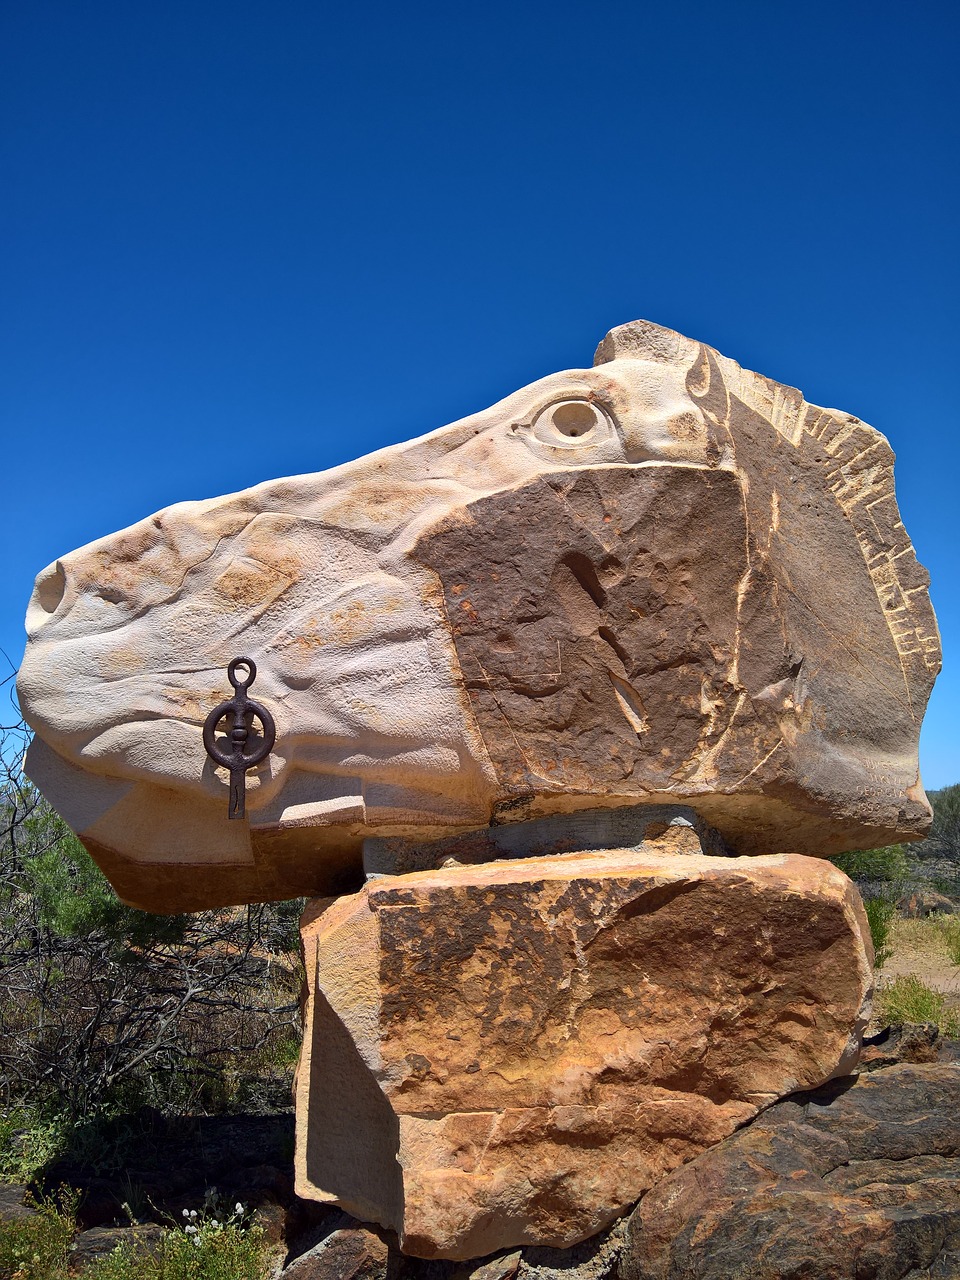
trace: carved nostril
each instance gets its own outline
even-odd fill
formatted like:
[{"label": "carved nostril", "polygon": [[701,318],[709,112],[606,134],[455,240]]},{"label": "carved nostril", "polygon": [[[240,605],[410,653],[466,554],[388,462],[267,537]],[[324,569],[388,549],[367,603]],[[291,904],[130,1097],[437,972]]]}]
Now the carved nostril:
[{"label": "carved nostril", "polygon": [[66,587],[66,577],[61,563],[57,561],[42,572],[37,578],[35,588],[35,601],[46,614],[53,614],[57,609],[62,601]]},{"label": "carved nostril", "polygon": [[28,634],[32,635],[55,613],[62,603],[66,590],[66,574],[61,563],[57,561],[41,572],[36,579],[34,590],[27,612],[26,627]]}]

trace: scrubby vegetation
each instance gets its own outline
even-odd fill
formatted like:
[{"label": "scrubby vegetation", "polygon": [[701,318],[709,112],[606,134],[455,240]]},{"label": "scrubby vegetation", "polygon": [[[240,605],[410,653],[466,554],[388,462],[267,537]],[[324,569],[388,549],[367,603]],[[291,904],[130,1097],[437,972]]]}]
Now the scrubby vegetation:
[{"label": "scrubby vegetation", "polygon": [[890,983],[879,988],[876,999],[876,1014],[882,1023],[936,1023],[943,1034],[953,1037],[960,1035],[960,1013],[949,1006],[945,994],[933,989],[913,974],[899,976]]},{"label": "scrubby vegetation", "polygon": [[960,1036],[960,784],[929,793],[935,816],[929,836],[919,843],[845,853],[832,861],[854,879],[861,891],[873,939],[879,976],[874,1019],[878,1023],[935,1022],[945,1036]]},{"label": "scrubby vegetation", "polygon": [[960,871],[960,783],[928,793],[933,810],[933,820],[930,832],[924,840],[912,847],[913,856],[920,861],[941,861],[951,867],[956,875]]},{"label": "scrubby vegetation", "polygon": [[51,1199],[38,1202],[36,1215],[0,1224],[0,1279],[5,1280],[59,1280],[67,1275],[68,1251],[75,1228],[73,1215],[74,1203],[69,1198],[58,1207]]},{"label": "scrubby vegetation", "polygon": [[[18,770],[15,732],[8,731],[3,756],[8,769],[0,793],[0,1077],[3,1083],[0,1162],[41,1163],[75,1121],[148,1106],[164,1111],[259,1109],[288,1104],[289,1072],[299,1044],[299,971],[297,925],[300,903],[261,904],[180,916],[155,916],[123,905],[77,839]],[[17,1134],[32,1133],[16,1148]]]},{"label": "scrubby vegetation", "polygon": [[[228,1211],[215,1207],[206,1211],[184,1211],[184,1222],[173,1224],[163,1236],[155,1250],[139,1250],[134,1246],[120,1246],[105,1258],[84,1271],[84,1280],[262,1280],[267,1251],[262,1230],[245,1222],[242,1204],[238,1204]],[[49,1280],[61,1280],[54,1272]]]},{"label": "scrubby vegetation", "polygon": [[[301,903],[262,904],[179,916],[156,916],[122,905],[83,847],[20,771],[27,738],[23,725],[5,730],[0,741],[0,1131],[0,1179],[44,1183],[46,1172],[65,1164],[115,1176],[135,1150],[141,1157],[155,1117],[287,1110],[300,1037],[299,997],[302,980],[297,927]],[[255,1280],[265,1272],[263,1235],[239,1207],[208,1204],[169,1228],[148,1251],[127,1246],[83,1269],[88,1280]],[[77,1200],[68,1190],[53,1199],[40,1197],[35,1215],[0,1224],[0,1280],[60,1280],[77,1273],[67,1265]],[[127,1221],[136,1221],[138,1206],[126,1206]]]},{"label": "scrubby vegetation", "polygon": [[893,845],[874,849],[854,851],[838,855],[832,859],[835,865],[854,880],[874,881],[887,884],[897,884],[907,881],[912,873],[912,866],[903,845]]},{"label": "scrubby vegetation", "polygon": [[891,928],[895,912],[894,903],[881,897],[867,899],[864,904],[874,949],[874,962],[877,969],[882,968],[890,956],[891,950],[889,945]]},{"label": "scrubby vegetation", "polygon": [[[228,1211],[219,1208],[185,1211],[182,1223],[171,1222],[158,1241],[141,1246],[124,1244],[82,1269],[83,1280],[262,1280],[268,1263],[269,1251],[260,1228],[245,1221],[243,1206],[238,1204]],[[70,1263],[69,1248],[77,1227],[74,1215],[75,1203],[68,1196],[60,1201],[39,1200],[35,1215],[0,1224],[0,1280],[70,1280],[79,1273]]]}]

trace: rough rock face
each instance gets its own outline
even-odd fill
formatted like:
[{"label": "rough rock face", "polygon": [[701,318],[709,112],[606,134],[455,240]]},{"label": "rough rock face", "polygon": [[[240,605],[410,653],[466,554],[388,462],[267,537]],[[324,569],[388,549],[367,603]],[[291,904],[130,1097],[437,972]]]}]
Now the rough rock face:
[{"label": "rough rock face", "polygon": [[485,828],[466,834],[425,842],[396,837],[367,839],[363,849],[363,867],[367,876],[398,875],[456,865],[478,865],[504,859],[540,857],[556,854],[615,849],[639,849],[643,844],[660,853],[730,856],[732,852],[716,831],[688,806],[639,806],[593,809],[524,822]]},{"label": "rough rock face", "polygon": [[337,1202],[354,1215],[398,1232],[403,1252],[423,1257],[469,1258],[528,1242],[565,1247],[600,1230],[665,1173],[711,1146],[779,1097],[849,1071],[856,1059],[872,977],[869,937],[859,897],[846,877],[821,860],[786,855],[739,858],[658,852],[656,837],[641,847],[453,867],[372,880],[360,894],[307,908],[303,930],[309,997],[298,1085],[297,1190],[302,1196]]},{"label": "rough rock face", "polygon": [[898,1280],[902,1277],[954,1280],[960,1269],[960,1064],[897,1065],[862,1076],[855,1084],[844,1080],[810,1097],[781,1102],[747,1128],[663,1179],[642,1201],[630,1220],[619,1273],[622,1280],[727,1280],[779,1280],[790,1275],[812,1280]]},{"label": "rough rock face", "polygon": [[[739,853],[827,853],[922,834],[929,813],[916,768],[918,727],[940,655],[926,584],[896,510],[890,449],[880,434],[848,415],[822,408],[678,334],[640,321],[613,331],[600,346],[595,368],[555,373],[467,420],[319,475],[273,481],[225,498],[181,504],[62,558],[39,575],[28,615],[29,643],[19,678],[21,704],[36,733],[27,768],[129,902],[151,910],[180,910],[350,888],[365,837],[439,838],[504,822],[605,805],[691,803]],[[225,822],[227,776],[205,757],[200,730],[206,714],[226,696],[225,666],[240,653],[259,663],[256,693],[278,724],[276,751],[248,778],[248,823]]]},{"label": "rough rock face", "polygon": [[296,1258],[282,1273],[282,1280],[386,1280],[388,1273],[389,1250],[387,1244],[377,1235],[360,1227],[334,1230],[312,1249]]}]

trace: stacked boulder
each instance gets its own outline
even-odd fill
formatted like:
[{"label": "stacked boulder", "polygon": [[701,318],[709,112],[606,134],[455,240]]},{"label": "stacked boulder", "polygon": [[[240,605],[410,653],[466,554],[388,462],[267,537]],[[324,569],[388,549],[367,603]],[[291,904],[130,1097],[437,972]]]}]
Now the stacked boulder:
[{"label": "stacked boulder", "polygon": [[[856,890],[824,857],[923,834],[930,818],[917,767],[918,726],[941,658],[926,582],[896,510],[890,448],[880,434],[671,331],[641,321],[611,331],[591,368],[555,374],[464,421],[320,475],[266,483],[235,496],[179,506],[62,558],[39,576],[27,620],[31,635],[18,686],[35,737],[27,767],[129,903],[170,912],[300,894],[312,897],[302,927],[309,989],[298,1089],[298,1191],[395,1232],[408,1255],[462,1260],[518,1245],[564,1247],[594,1235],[664,1179],[783,1097],[851,1072],[868,1015],[873,956]],[[262,728],[238,710],[232,728],[262,747],[245,779],[246,820],[238,823],[237,781],[211,746],[226,666],[240,651],[256,659]]]},{"label": "stacked boulder", "polygon": [[684,848],[669,830],[629,848],[598,849],[373,878],[359,894],[309,907],[302,923],[309,993],[298,1087],[298,1193],[339,1203],[357,1217],[392,1228],[405,1252],[424,1257],[472,1258],[508,1245],[539,1243],[564,1248],[596,1233],[671,1170],[727,1136],[778,1098],[851,1071],[868,1014],[872,954],[862,906],[851,881],[825,861],[796,856],[718,857],[703,853],[691,827]]}]

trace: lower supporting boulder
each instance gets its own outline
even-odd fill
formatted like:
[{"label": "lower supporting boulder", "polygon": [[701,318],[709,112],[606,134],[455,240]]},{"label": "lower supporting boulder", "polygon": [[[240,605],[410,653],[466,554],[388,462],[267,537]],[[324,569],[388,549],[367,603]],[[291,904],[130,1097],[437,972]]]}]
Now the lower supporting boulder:
[{"label": "lower supporting boulder", "polygon": [[353,1215],[395,1231],[405,1254],[464,1260],[522,1244],[566,1247],[599,1231],[667,1173],[717,1143],[781,1096],[848,1073],[855,1064],[872,986],[869,934],[858,894],[848,879],[823,860],[791,856],[740,858],[654,852],[648,846],[445,868],[376,879],[355,896],[309,904],[302,923],[308,988],[304,1045],[297,1085],[297,1191],[302,1196],[341,1205]]}]

